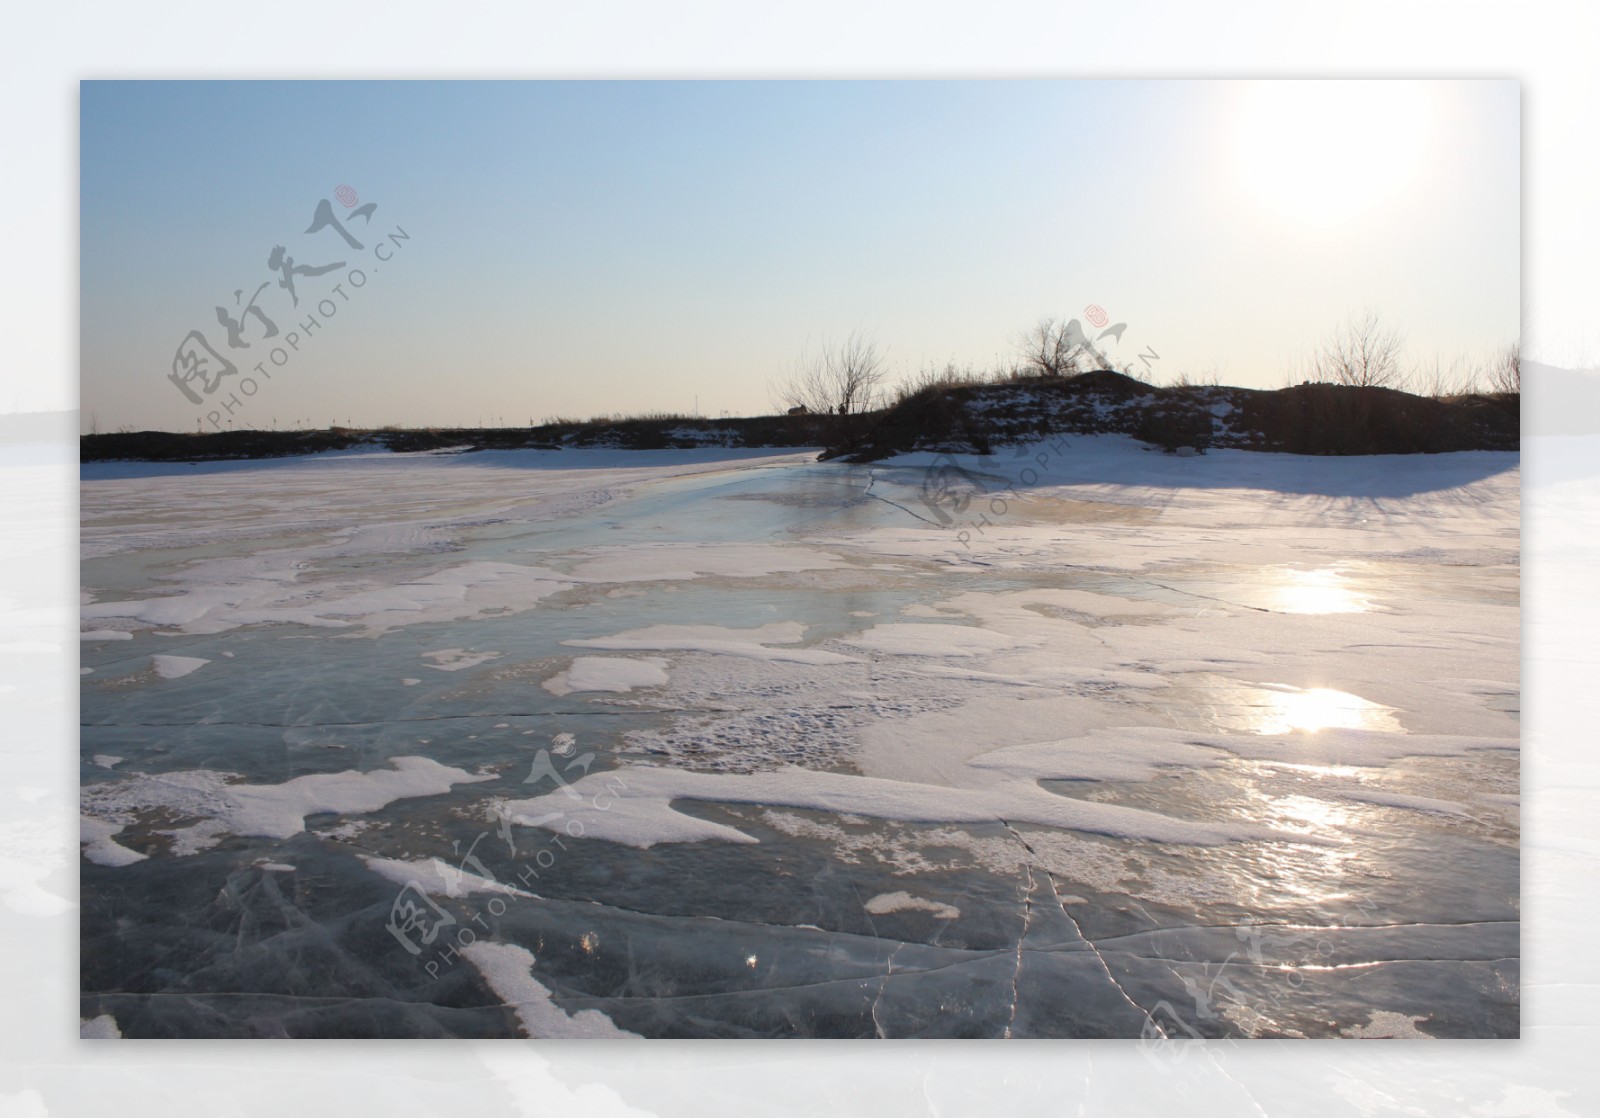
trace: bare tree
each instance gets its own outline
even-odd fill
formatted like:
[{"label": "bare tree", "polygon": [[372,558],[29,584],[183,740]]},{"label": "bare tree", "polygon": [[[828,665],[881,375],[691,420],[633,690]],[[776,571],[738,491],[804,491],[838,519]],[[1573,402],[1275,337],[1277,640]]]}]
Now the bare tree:
[{"label": "bare tree", "polygon": [[1502,348],[1495,356],[1488,371],[1489,390],[1493,392],[1520,394],[1520,350],[1519,343],[1513,342]]},{"label": "bare tree", "polygon": [[824,343],[819,352],[802,354],[775,390],[777,401],[787,408],[802,408],[808,413],[844,416],[869,411],[878,406],[881,386],[888,371],[874,340],[858,332],[853,332],[840,343]]},{"label": "bare tree", "polygon": [[1082,355],[1082,347],[1067,328],[1068,324],[1051,317],[1043,317],[1023,336],[1018,347],[1024,366],[1033,374],[1054,377],[1068,375],[1077,371]]},{"label": "bare tree", "polygon": [[883,405],[882,388],[888,369],[874,339],[856,330],[839,343],[824,342],[819,352],[802,354],[774,390],[775,400],[791,414],[810,413],[822,418],[822,433],[834,449],[853,450],[859,445],[867,429],[866,415]]},{"label": "bare tree", "polygon": [[1314,365],[1320,380],[1357,387],[1394,387],[1402,378],[1400,360],[1404,339],[1401,333],[1383,325],[1375,312],[1368,311],[1360,316],[1354,316],[1335,330],[1314,357]]}]

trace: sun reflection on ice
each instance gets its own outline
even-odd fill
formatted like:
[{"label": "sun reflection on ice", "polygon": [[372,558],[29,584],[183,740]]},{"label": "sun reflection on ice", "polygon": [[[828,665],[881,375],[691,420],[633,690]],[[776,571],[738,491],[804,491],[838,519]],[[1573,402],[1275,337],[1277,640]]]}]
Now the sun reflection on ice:
[{"label": "sun reflection on ice", "polygon": [[1304,795],[1269,796],[1264,794],[1260,797],[1267,807],[1262,814],[1270,825],[1279,829],[1305,835],[1326,835],[1348,822],[1351,814],[1349,806]]},{"label": "sun reflection on ice", "polygon": [[1290,899],[1324,905],[1349,898],[1346,869],[1357,853],[1344,832],[1360,811],[1353,805],[1299,793],[1281,794],[1258,788],[1251,790],[1243,814],[1284,834],[1303,837],[1308,842],[1269,843],[1256,855],[1255,873],[1239,882],[1240,889],[1255,905],[1270,908]]},{"label": "sun reflection on ice", "polygon": [[1330,728],[1364,729],[1400,733],[1403,729],[1394,717],[1393,709],[1371,702],[1353,694],[1328,688],[1297,689],[1281,685],[1269,685],[1268,698],[1255,731],[1264,735],[1280,735],[1297,731],[1311,733]]},{"label": "sun reflection on ice", "polygon": [[1344,576],[1335,568],[1323,568],[1310,571],[1291,569],[1284,572],[1285,582],[1272,589],[1272,600],[1268,608],[1278,612],[1294,614],[1322,614],[1363,612],[1371,609],[1371,603],[1353,590]]}]

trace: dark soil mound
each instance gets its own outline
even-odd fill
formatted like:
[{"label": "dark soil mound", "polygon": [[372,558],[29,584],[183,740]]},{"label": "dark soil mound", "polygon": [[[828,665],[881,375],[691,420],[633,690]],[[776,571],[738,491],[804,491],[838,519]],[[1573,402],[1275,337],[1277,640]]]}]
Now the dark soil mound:
[{"label": "dark soil mound", "polygon": [[1387,389],[1311,383],[1272,391],[1218,386],[1157,387],[1109,370],[1062,378],[1037,378],[997,384],[968,384],[928,387],[878,415],[856,447],[832,447],[828,453],[866,462],[913,450],[987,454],[995,447],[1061,434],[1125,433],[1168,451],[1221,447],[1309,454],[1380,454],[1519,449],[1519,395],[1475,395],[1438,399]]}]

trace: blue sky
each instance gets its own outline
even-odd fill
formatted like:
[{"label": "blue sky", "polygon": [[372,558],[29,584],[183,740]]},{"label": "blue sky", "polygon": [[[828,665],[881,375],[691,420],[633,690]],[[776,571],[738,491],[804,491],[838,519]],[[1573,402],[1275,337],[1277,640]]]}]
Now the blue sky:
[{"label": "blue sky", "polygon": [[[193,430],[263,362],[271,373],[233,411],[234,426],[477,423],[664,409],[740,414],[770,410],[772,383],[802,349],[860,328],[876,337],[896,378],[945,361],[986,366],[1011,356],[1018,334],[1042,315],[1080,316],[1092,302],[1128,325],[1115,360],[1154,350],[1152,380],[1215,370],[1227,383],[1279,386],[1339,320],[1368,307],[1405,330],[1414,358],[1477,356],[1517,336],[1519,312],[1519,94],[1516,82],[1304,83],[998,81],[994,82],[85,82],[81,87],[81,403],[84,425]],[[265,340],[257,320],[244,319],[243,348],[230,349],[213,309],[276,279],[266,259],[281,244],[302,265],[344,264],[326,276],[297,276],[298,307],[273,283],[258,302],[281,336]],[[240,370],[196,407],[168,379],[178,344],[195,329]],[[353,250],[330,229],[305,233],[322,198],[364,246]],[[367,224],[334,196],[341,184],[375,207]],[[325,297],[337,310],[309,332],[295,330]],[[292,331],[304,336],[278,367],[267,356]]]}]

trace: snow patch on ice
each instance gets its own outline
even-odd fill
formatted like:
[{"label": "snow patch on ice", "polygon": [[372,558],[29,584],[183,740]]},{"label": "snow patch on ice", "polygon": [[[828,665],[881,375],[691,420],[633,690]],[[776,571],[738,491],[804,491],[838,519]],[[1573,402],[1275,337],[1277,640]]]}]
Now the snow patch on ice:
[{"label": "snow patch on ice", "polygon": [[1434,1036],[1418,1028],[1419,1024],[1427,1020],[1425,1016],[1412,1016],[1390,1011],[1379,1010],[1372,1012],[1367,1023],[1359,1026],[1345,1027],[1340,1031],[1343,1036],[1351,1038],[1380,1039],[1433,1039]]},{"label": "snow patch on ice", "polygon": [[802,640],[808,627],[802,623],[790,621],[769,624],[747,630],[718,626],[656,625],[599,638],[567,640],[561,643],[566,646],[621,651],[695,651],[761,660],[791,662],[815,665],[853,663],[856,658],[815,648],[773,648],[797,644]]},{"label": "snow patch on ice", "polygon": [[155,655],[151,658],[156,674],[165,679],[175,679],[191,674],[211,661],[207,659],[174,655]]},{"label": "snow patch on ice", "polygon": [[264,555],[239,559],[201,561],[174,578],[182,588],[177,593],[139,599],[86,604],[79,609],[84,619],[127,619],[193,634],[218,633],[245,625],[274,623],[339,628],[358,626],[379,633],[397,627],[520,612],[575,584],[547,569],[490,561],[470,562],[387,586],[341,578],[301,584],[299,571],[287,557]]},{"label": "snow patch on ice", "polygon": [[875,915],[883,915],[895,912],[914,910],[928,911],[938,919],[953,920],[960,917],[960,911],[958,907],[915,896],[903,890],[875,895],[864,903],[865,911]]},{"label": "snow patch on ice", "polygon": [[751,844],[759,841],[733,827],[683,814],[672,806],[678,800],[788,807],[906,822],[985,823],[1012,821],[1169,843],[1199,845],[1250,839],[1290,838],[1288,834],[1240,820],[1209,822],[1182,820],[1136,808],[1078,800],[1051,793],[1028,781],[1012,781],[979,788],[962,789],[792,768],[751,774],[716,774],[654,768],[633,767],[586,776],[570,786],[581,800],[535,798],[505,803],[504,812],[513,824],[540,826],[559,831],[574,819],[581,821],[586,835],[646,849],[658,843],[718,840]]},{"label": "snow patch on ice", "polygon": [[1117,781],[1143,781],[1158,776],[1161,767],[1183,766],[1202,769],[1225,762],[1227,754],[1219,748],[1193,744],[1160,728],[1118,728],[1113,731],[1062,740],[1014,745],[978,755],[966,763],[976,768],[999,771],[1016,777],[1038,779]]},{"label": "snow patch on ice", "polygon": [[613,583],[693,580],[701,577],[754,578],[783,573],[836,569],[849,566],[834,554],[809,548],[763,542],[730,544],[665,543],[598,549],[572,569],[571,578],[585,582]]},{"label": "snow patch on ice", "polygon": [[860,728],[954,705],[948,687],[909,669],[910,661],[896,660],[878,664],[806,665],[691,653],[674,658],[670,688],[642,693],[637,704],[672,714],[670,725],[629,731],[624,735],[625,754],[645,756],[677,767],[722,772],[750,772],[794,764],[816,769],[835,769],[853,763]]},{"label": "snow patch on ice", "polygon": [[210,847],[228,834],[285,839],[304,831],[306,816],[318,813],[366,813],[376,811],[399,799],[443,794],[457,784],[487,781],[493,777],[444,766],[426,757],[408,756],[389,759],[393,769],[303,775],[279,785],[230,784],[230,774],[207,770],[185,771],[154,775],[140,774],[123,781],[86,786],[81,793],[84,815],[85,857],[114,866],[144,857],[112,843],[110,837],[151,809],[162,809],[181,817],[200,817],[199,823],[162,832],[172,838],[174,855],[190,854]]},{"label": "snow patch on ice", "polygon": [[435,663],[424,666],[442,671],[453,672],[472,667],[500,657],[502,653],[495,651],[466,650],[459,648],[452,648],[422,653],[421,656]]},{"label": "snow patch on ice", "polygon": [[929,657],[970,657],[990,654],[1036,643],[1028,639],[1015,637],[976,627],[931,623],[890,623],[875,626],[861,634],[839,639],[845,644],[889,655]]},{"label": "snow patch on ice", "polygon": [[451,865],[436,857],[425,859],[408,860],[362,855],[361,859],[371,870],[390,881],[402,886],[414,884],[429,895],[460,898],[477,893],[497,893],[533,899],[537,895],[484,876]]},{"label": "snow patch on ice", "polygon": [[570,1038],[589,1039],[633,1038],[641,1036],[619,1028],[602,1012],[590,1009],[569,1014],[556,1005],[549,990],[532,977],[531,971],[536,962],[532,953],[520,946],[480,940],[461,949],[461,955],[473,964],[492,991],[514,1011],[525,1034],[530,1038]]},{"label": "snow patch on ice", "polygon": [[83,846],[83,857],[99,865],[111,867],[125,866],[145,859],[146,855],[116,843],[113,837],[123,829],[124,824],[83,815],[80,819],[80,842]]},{"label": "snow patch on ice", "polygon": [[1315,790],[1320,798],[1337,797],[1342,799],[1381,806],[1408,809],[1436,814],[1460,816],[1472,816],[1470,810],[1459,802],[1402,793],[1385,789],[1356,786],[1332,786]]},{"label": "snow patch on ice", "polygon": [[660,657],[637,658],[577,657],[566,670],[543,682],[542,686],[553,694],[560,696],[576,692],[600,692],[625,693],[635,689],[656,687],[668,684],[667,661]]},{"label": "snow patch on ice", "polygon": [[102,1014],[94,1018],[80,1018],[80,1040],[108,1040],[121,1039],[123,1035],[114,1017],[109,1014]]}]

